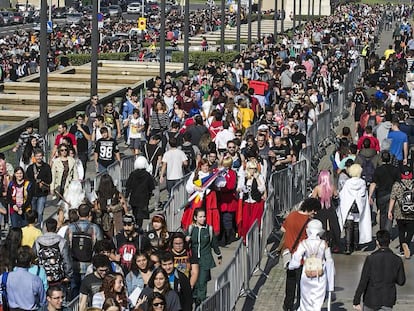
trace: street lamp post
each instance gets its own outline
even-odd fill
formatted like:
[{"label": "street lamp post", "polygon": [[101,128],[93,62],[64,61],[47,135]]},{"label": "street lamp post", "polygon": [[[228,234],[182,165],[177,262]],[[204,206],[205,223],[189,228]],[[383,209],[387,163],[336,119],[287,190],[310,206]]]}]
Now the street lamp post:
[{"label": "street lamp post", "polygon": [[293,0],[293,11],[292,15],[293,23],[293,29],[295,29],[296,25],[296,0]]},{"label": "street lamp post", "polygon": [[39,131],[42,136],[46,137],[48,130],[48,78],[47,65],[48,49],[47,26],[47,0],[41,0],[40,17],[40,67],[39,72],[40,76],[39,80],[40,86],[40,100],[39,123]]},{"label": "street lamp post", "polygon": [[275,4],[274,15],[274,38],[276,44],[277,36],[277,28],[278,16],[277,12],[278,8],[278,0],[275,0],[274,6]]},{"label": "street lamp post", "polygon": [[221,28],[220,26],[221,34],[220,51],[222,53],[226,52],[225,51],[224,41],[225,25],[225,0],[221,0]]},{"label": "street lamp post", "polygon": [[90,93],[90,97],[94,96],[98,94],[98,53],[99,41],[98,18],[98,0],[93,0],[92,5],[92,14],[91,37],[91,72]]},{"label": "street lamp post", "polygon": [[189,0],[185,0],[185,4],[184,23],[184,71],[188,73],[189,67],[189,29],[190,25],[189,18]]},{"label": "street lamp post", "polygon": [[236,48],[239,53],[240,51],[240,45],[241,27],[241,0],[237,0],[237,9],[236,22],[237,28],[236,45],[237,46]]},{"label": "street lamp post", "polygon": [[163,82],[165,78],[165,1],[161,1],[161,5],[160,7],[161,11],[161,15],[160,34],[160,76]]},{"label": "street lamp post", "polygon": [[262,4],[262,0],[258,0],[257,11],[257,38],[259,43],[261,40],[261,14]]},{"label": "street lamp post", "polygon": [[251,16],[252,6],[252,0],[248,0],[248,10],[249,14],[247,15],[248,21],[248,38],[247,42],[249,48],[251,44],[251,40],[252,20]]},{"label": "street lamp post", "polygon": [[284,33],[284,25],[285,15],[286,17],[284,2],[286,0],[281,0],[281,33]]}]

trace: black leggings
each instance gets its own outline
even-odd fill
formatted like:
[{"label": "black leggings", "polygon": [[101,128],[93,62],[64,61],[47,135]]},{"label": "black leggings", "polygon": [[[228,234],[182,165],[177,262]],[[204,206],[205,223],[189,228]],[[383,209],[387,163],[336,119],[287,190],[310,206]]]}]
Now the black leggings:
[{"label": "black leggings", "polygon": [[397,222],[399,233],[400,251],[402,251],[402,243],[407,243],[409,246],[414,234],[414,220],[407,220],[397,219]]}]

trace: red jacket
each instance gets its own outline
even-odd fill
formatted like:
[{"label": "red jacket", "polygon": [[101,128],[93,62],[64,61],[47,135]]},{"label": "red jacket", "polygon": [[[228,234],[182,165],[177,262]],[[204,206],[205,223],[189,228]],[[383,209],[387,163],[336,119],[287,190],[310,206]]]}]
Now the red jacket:
[{"label": "red jacket", "polygon": [[229,169],[224,176],[227,184],[218,191],[217,190],[218,204],[219,210],[222,212],[236,212],[238,207],[238,198],[236,189],[237,183],[237,176],[234,170]]}]

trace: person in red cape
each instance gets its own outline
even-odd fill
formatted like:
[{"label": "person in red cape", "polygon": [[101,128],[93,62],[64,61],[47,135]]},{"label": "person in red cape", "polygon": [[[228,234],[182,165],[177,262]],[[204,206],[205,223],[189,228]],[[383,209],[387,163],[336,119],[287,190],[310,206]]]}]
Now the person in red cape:
[{"label": "person in red cape", "polygon": [[208,187],[207,188],[203,187],[209,182],[211,178],[215,178],[214,173],[210,171],[210,167],[206,159],[201,159],[195,171],[190,176],[187,182],[186,187],[187,192],[192,196],[197,191],[195,198],[189,203],[189,207],[184,211],[181,223],[184,230],[187,230],[188,226],[192,223],[194,210],[197,208],[204,207],[206,211],[206,223],[212,226],[215,235],[220,235],[220,215],[217,206],[217,199],[215,191]]},{"label": "person in red cape", "polygon": [[235,230],[234,226],[235,222],[235,215],[237,211],[238,207],[238,194],[236,190],[237,182],[237,177],[236,172],[232,169],[233,161],[232,156],[226,156],[222,162],[222,166],[224,170],[223,175],[225,182],[222,187],[218,187],[217,195],[218,199],[218,206],[221,213],[222,234],[220,242],[223,246],[232,243],[235,239]]},{"label": "person in red cape", "polygon": [[239,208],[237,212],[237,220],[239,235],[243,237],[244,241],[247,233],[257,218],[260,226],[261,219],[264,209],[264,201],[266,194],[265,178],[258,172],[259,165],[257,161],[250,159],[246,165],[245,176],[244,180],[240,180],[242,186],[238,186],[241,191],[240,196],[242,199],[239,203]]}]

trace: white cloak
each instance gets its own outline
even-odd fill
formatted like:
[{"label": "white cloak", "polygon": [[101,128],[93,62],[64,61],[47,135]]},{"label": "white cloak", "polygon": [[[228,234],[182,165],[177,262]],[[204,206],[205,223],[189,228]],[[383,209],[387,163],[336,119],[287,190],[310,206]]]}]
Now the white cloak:
[{"label": "white cloak", "polygon": [[340,193],[340,204],[337,210],[337,215],[340,227],[341,232],[343,231],[344,225],[351,207],[354,201],[356,201],[358,207],[360,220],[359,221],[359,243],[362,244],[368,243],[372,241],[372,235],[371,212],[367,192],[365,181],[362,178],[354,177],[347,180],[344,185]]},{"label": "white cloak", "polygon": [[[316,253],[316,257],[322,258],[324,274],[320,277],[310,278],[305,275],[304,269],[302,269],[300,285],[301,290],[300,305],[299,311],[320,311],[325,299],[326,291],[330,292],[334,291],[334,281],[335,269],[333,260],[330,249],[325,242],[320,240],[319,236],[311,236],[300,243],[289,264],[289,269],[295,269],[300,267],[303,258],[310,256],[309,251]],[[303,243],[306,241],[306,249]]]}]

